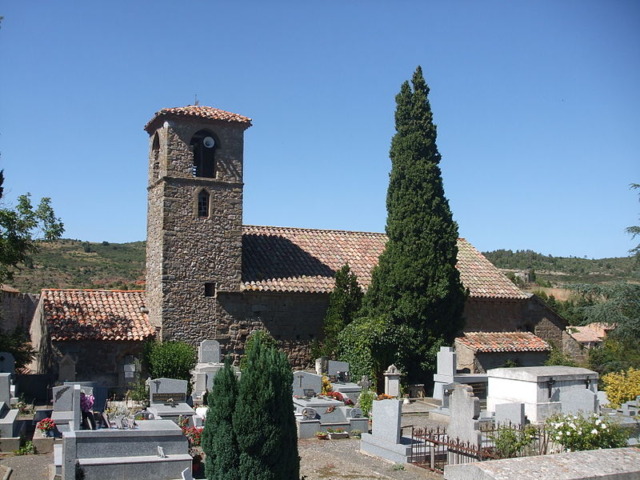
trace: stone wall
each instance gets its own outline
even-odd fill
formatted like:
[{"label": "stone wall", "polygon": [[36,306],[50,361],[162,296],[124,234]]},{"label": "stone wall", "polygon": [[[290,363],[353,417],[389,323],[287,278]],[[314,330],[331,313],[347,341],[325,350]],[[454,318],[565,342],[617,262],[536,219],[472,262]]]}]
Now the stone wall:
[{"label": "stone wall", "polygon": [[537,296],[533,295],[529,298],[521,300],[484,299],[470,298],[466,302],[464,313],[466,319],[465,332],[493,332],[530,331],[555,347],[560,349],[564,349],[563,334],[568,322],[547,307]]},{"label": "stone wall", "polygon": [[[110,388],[122,387],[122,374],[126,360],[129,356],[141,359],[144,343],[139,341],[67,341],[65,342],[53,342],[53,348],[57,361],[67,354],[76,360],[76,376],[75,381],[92,381]],[[51,373],[57,378],[57,370],[55,362]]]},{"label": "stone wall", "polygon": [[38,300],[38,295],[22,293],[11,291],[0,290],[0,332],[7,333],[13,332],[17,327],[28,333]]}]

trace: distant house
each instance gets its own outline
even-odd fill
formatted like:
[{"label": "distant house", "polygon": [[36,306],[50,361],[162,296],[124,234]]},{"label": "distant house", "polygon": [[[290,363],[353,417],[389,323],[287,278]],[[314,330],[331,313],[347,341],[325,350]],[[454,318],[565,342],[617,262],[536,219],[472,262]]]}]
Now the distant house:
[{"label": "distant house", "polygon": [[457,356],[457,368],[468,373],[486,373],[489,369],[505,367],[514,367],[539,366],[543,365],[551,350],[550,345],[544,340],[530,332],[466,332],[463,336],[455,339],[455,348]]},{"label": "distant house", "polygon": [[596,322],[583,326],[573,326],[567,327],[567,331],[572,338],[577,341],[580,345],[586,349],[589,349],[601,346],[609,333],[615,329],[615,324],[600,323]]}]

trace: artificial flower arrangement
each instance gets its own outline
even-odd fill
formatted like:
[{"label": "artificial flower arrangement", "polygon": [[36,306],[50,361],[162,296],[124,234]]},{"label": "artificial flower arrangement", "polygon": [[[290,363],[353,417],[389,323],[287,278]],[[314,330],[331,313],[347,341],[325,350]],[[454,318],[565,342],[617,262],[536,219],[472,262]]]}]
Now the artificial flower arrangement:
[{"label": "artificial flower arrangement", "polygon": [[56,427],[56,425],[54,421],[50,418],[44,418],[37,423],[36,426],[37,429],[42,432],[46,432],[53,431]]},{"label": "artificial flower arrangement", "polygon": [[344,402],[345,405],[350,406],[354,405],[353,401],[349,398],[343,395],[339,392],[338,392],[330,391],[332,392],[327,392],[324,396],[332,398],[336,400]]}]

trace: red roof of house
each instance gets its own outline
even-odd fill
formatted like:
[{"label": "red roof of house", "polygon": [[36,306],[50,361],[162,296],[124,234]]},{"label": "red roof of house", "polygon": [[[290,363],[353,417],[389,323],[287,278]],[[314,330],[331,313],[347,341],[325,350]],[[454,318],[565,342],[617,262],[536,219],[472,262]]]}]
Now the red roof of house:
[{"label": "red roof of house", "polygon": [[212,107],[196,105],[190,105],[185,107],[165,108],[157,112],[154,116],[144,127],[147,132],[151,133],[153,129],[151,125],[163,118],[180,117],[188,117],[246,124],[247,129],[251,124],[251,118]]},{"label": "red roof of house", "polygon": [[615,329],[616,324],[608,324],[595,322],[584,326],[573,326],[568,328],[569,334],[577,341],[581,343],[597,343],[602,342],[611,331]]},{"label": "red roof of house", "polygon": [[[363,288],[368,288],[371,280],[371,273],[385,247],[387,236],[379,233],[258,226],[243,226],[243,265],[242,278],[244,290],[253,291],[328,293],[333,289],[335,272],[348,263]],[[470,244],[464,238],[457,241],[458,249],[458,267],[463,285],[468,288],[472,297],[514,299],[525,299],[529,296],[519,289]]]},{"label": "red roof of house", "polygon": [[455,338],[455,341],[470,348],[475,352],[485,353],[508,352],[543,352],[552,350],[550,345],[544,340],[530,332],[470,332],[464,334],[464,336]]},{"label": "red roof of house", "polygon": [[154,335],[154,330],[150,324],[145,306],[145,291],[53,289],[42,290],[41,302],[51,340],[56,341],[89,340],[106,340],[117,341],[132,340],[137,341],[144,340]]}]

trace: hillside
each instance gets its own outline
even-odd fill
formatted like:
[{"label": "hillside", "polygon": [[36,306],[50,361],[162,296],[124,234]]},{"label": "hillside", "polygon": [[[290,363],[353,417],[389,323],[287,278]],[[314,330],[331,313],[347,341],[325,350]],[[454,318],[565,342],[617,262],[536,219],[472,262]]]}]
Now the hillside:
[{"label": "hillside", "polygon": [[494,265],[505,273],[512,272],[534,270],[537,284],[549,287],[562,287],[569,284],[584,283],[604,283],[624,281],[633,282],[640,282],[640,263],[634,256],[626,257],[595,259],[590,259],[574,257],[554,257],[550,255],[543,255],[530,250],[514,251],[502,249],[483,253]]},{"label": "hillside", "polygon": [[43,288],[95,288],[118,289],[137,289],[144,288],[145,252],[145,242],[136,242],[120,244],[106,242],[94,243],[68,239],[62,239],[55,242],[39,242],[40,251],[33,256],[33,262],[24,266],[15,274],[15,278],[8,283],[23,292],[37,293]]},{"label": "hillside", "polygon": [[[68,239],[63,239],[55,242],[41,242],[39,252],[33,256],[33,263],[22,267],[9,284],[23,292],[37,293],[43,288],[86,288],[137,289],[144,288],[145,245],[143,241],[119,244],[106,242],[94,243]],[[536,285],[525,285],[526,290],[534,290],[540,287],[562,287],[567,284],[612,282],[621,281],[640,282],[640,266],[634,257],[613,258],[594,260],[572,257],[556,257],[544,255],[531,251],[498,250],[483,253],[491,262],[506,273],[535,270]],[[555,293],[556,299],[563,296],[559,293]]]}]

